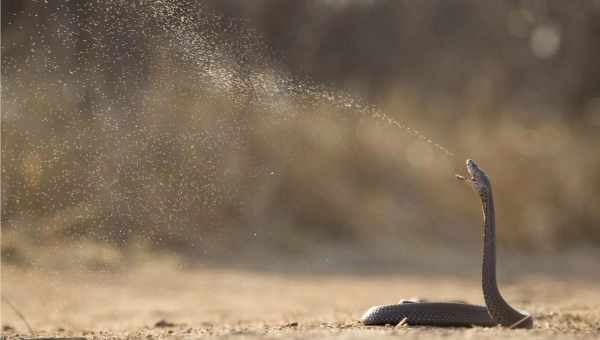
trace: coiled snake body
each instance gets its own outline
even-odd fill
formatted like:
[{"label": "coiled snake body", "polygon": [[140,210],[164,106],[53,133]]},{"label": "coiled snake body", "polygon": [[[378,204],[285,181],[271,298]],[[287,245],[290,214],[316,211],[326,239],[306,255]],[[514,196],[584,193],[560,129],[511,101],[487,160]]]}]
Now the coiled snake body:
[{"label": "coiled snake body", "polygon": [[533,324],[533,317],[527,313],[518,311],[511,307],[504,299],[498,289],[496,278],[495,220],[494,207],[490,180],[474,161],[469,159],[466,164],[468,174],[466,178],[457,174],[457,178],[470,184],[479,195],[482,203],[483,213],[483,250],[482,273],[482,287],[484,295],[485,305],[476,305],[460,303],[440,302],[424,302],[402,301],[398,304],[374,306],[365,312],[361,319],[364,325],[394,325],[403,321],[410,325],[447,326],[494,326],[499,325],[512,328],[531,328]]}]

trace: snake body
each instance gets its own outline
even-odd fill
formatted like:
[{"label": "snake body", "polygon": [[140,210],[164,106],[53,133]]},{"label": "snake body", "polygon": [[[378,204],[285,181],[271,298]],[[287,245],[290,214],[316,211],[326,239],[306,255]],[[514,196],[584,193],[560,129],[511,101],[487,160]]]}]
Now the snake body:
[{"label": "snake body", "polygon": [[440,326],[495,326],[499,325],[511,328],[531,328],[533,324],[533,317],[528,313],[515,310],[504,300],[498,288],[496,277],[495,215],[491,183],[487,175],[474,161],[469,159],[466,164],[468,174],[466,178],[457,174],[457,178],[470,184],[479,195],[482,204],[483,216],[483,248],[482,271],[482,286],[485,305],[479,305],[445,302],[423,302],[403,301],[398,304],[373,306],[363,314],[361,321],[366,325],[393,325],[403,322],[409,325]]}]

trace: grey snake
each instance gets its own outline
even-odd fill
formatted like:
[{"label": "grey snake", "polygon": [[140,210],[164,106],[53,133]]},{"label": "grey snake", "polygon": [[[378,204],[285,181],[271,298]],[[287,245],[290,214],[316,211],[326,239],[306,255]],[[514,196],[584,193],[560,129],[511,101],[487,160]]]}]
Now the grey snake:
[{"label": "grey snake", "polygon": [[512,328],[531,328],[533,324],[533,317],[528,313],[516,310],[507,303],[500,293],[497,283],[496,276],[495,214],[491,183],[487,175],[474,161],[469,159],[465,162],[468,176],[464,177],[457,174],[457,178],[470,184],[480,197],[483,211],[483,248],[482,271],[482,286],[485,305],[478,305],[450,302],[426,302],[402,301],[398,304],[374,306],[367,310],[360,319],[364,325],[395,325],[401,322],[411,325],[434,326],[500,326]]}]

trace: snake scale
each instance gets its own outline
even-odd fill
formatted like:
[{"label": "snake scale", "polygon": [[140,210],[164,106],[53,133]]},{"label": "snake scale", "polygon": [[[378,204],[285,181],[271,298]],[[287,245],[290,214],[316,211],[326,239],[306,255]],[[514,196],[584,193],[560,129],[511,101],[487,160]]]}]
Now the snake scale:
[{"label": "snake scale", "polygon": [[465,162],[468,176],[464,177],[457,174],[457,178],[470,184],[480,197],[483,210],[483,248],[482,271],[482,286],[485,305],[477,305],[449,302],[426,302],[402,301],[398,304],[374,306],[365,312],[361,319],[362,323],[366,325],[394,325],[403,321],[409,325],[436,326],[500,326],[512,328],[531,328],[533,324],[533,317],[528,313],[515,310],[504,300],[498,288],[496,276],[495,214],[491,183],[487,175],[473,160],[469,159]]}]

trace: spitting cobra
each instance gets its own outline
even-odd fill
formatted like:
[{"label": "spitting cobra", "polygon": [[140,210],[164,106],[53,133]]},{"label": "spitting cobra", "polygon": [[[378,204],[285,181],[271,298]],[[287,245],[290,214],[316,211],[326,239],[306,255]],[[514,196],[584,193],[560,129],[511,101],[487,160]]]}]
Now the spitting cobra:
[{"label": "spitting cobra", "polygon": [[398,304],[374,306],[367,310],[361,318],[362,323],[366,325],[395,325],[403,321],[409,325],[440,326],[495,326],[499,325],[511,328],[531,328],[533,324],[533,318],[529,313],[516,310],[507,303],[500,293],[496,278],[495,216],[491,183],[484,171],[472,160],[468,158],[466,165],[468,176],[455,175],[458,179],[467,182],[478,193],[481,200],[483,213],[483,248],[482,271],[482,286],[485,305],[478,305],[449,302],[428,302],[402,301]]}]

